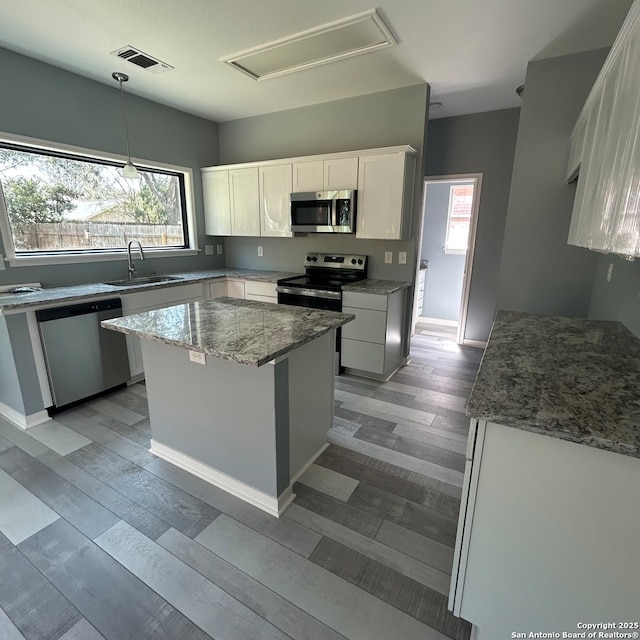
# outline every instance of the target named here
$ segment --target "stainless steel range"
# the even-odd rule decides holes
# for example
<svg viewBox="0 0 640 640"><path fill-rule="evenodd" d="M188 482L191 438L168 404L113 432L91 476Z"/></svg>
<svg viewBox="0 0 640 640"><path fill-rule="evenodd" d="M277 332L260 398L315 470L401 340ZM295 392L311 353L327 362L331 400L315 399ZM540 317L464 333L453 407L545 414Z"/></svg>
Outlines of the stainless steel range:
<svg viewBox="0 0 640 640"><path fill-rule="evenodd" d="M308 253L304 259L305 275L291 277L283 279L277 281L278 303L304 307L337 311L342 311L342 290L345 285L367 278L367 255ZM341 332L338 328L336 339L337 362L339 367L340 358Z"/></svg>

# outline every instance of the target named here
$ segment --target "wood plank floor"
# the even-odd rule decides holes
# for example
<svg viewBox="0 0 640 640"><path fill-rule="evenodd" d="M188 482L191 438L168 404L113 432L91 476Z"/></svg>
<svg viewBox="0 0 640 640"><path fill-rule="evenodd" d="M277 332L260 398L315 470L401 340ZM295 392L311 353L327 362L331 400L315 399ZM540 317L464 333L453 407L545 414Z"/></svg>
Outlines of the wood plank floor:
<svg viewBox="0 0 640 640"><path fill-rule="evenodd" d="M336 379L336 418L329 434L330 445L295 486L296 500L278 520L148 453L150 432L145 385L138 384L61 413L53 421L24 433L0 419L0 640L282 639L317 640L469 639L471 625L451 615L446 607L462 481L468 423L463 411L482 353L455 345L455 331L419 323L411 348L411 361L386 384L346 375Z"/></svg>

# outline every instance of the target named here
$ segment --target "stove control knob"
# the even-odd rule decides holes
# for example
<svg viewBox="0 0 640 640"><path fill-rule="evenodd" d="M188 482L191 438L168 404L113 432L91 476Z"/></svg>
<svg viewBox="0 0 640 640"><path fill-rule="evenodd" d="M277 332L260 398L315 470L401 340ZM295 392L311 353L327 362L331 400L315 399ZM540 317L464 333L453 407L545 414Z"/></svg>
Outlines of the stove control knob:
<svg viewBox="0 0 640 640"><path fill-rule="evenodd" d="M362 265L363 264L363 260L362 259L358 259L358 261L357 261L359 265Z"/></svg>
<svg viewBox="0 0 640 640"><path fill-rule="evenodd" d="M352 258L351 261L352 264L356 264L356 259L354 258Z"/></svg>
<svg viewBox="0 0 640 640"><path fill-rule="evenodd" d="M318 261L317 260L317 256L314 256L310 259L314 262Z"/></svg>

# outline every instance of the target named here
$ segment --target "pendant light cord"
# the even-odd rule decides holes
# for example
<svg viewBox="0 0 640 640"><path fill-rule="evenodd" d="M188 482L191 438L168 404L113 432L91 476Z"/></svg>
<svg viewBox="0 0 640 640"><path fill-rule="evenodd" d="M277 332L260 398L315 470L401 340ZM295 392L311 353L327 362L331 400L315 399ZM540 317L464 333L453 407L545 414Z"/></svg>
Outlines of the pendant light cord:
<svg viewBox="0 0 640 640"><path fill-rule="evenodd" d="M119 82L121 94L122 106L125 134L126 149L127 151L128 163L131 163L131 160L129 144L129 139L128 124L125 105L124 97L123 84L120 78Z"/></svg>

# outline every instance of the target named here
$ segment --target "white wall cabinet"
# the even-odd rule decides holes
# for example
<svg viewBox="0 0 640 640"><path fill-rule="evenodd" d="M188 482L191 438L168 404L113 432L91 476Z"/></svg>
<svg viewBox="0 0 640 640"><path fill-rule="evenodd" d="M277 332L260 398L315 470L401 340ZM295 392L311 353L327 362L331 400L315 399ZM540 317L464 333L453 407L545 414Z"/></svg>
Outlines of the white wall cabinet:
<svg viewBox="0 0 640 640"><path fill-rule="evenodd" d="M205 230L208 235L228 235L285 237L290 235L290 192L358 189L356 221L356 238L397 240L409 238L410 233L415 177L415 152L411 147L405 146L270 161L238 165L203 168L203 190L205 206Z"/></svg>
<svg viewBox="0 0 640 640"><path fill-rule="evenodd" d="M415 156L405 152L394 153L379 153L360 156L359 161L358 190L358 200L356 222L356 237L371 239L408 239L410 232L415 166Z"/></svg>
<svg viewBox="0 0 640 640"><path fill-rule="evenodd" d="M121 296L123 316L125 316L180 304L195 302L203 299L203 287L201 282L187 285L173 287L159 288L149 291L127 294ZM127 335L127 346L132 380L138 380L143 377L144 371L140 341L138 337L131 335Z"/></svg>
<svg viewBox="0 0 640 640"><path fill-rule="evenodd" d="M341 363L347 370L360 375L377 379L386 380L404 363L401 340L403 313L405 305L406 288L389 295L381 295L347 291L343 293L343 313L351 313L356 316L355 320L343 326L341 345Z"/></svg>
<svg viewBox="0 0 640 640"><path fill-rule="evenodd" d="M259 181L260 235L274 237L289 237L293 234L290 229L290 195L293 189L292 182L292 163L277 165L270 165L259 167Z"/></svg>
<svg viewBox="0 0 640 640"><path fill-rule="evenodd" d="M640 117L640 0L635 1L627 17L578 119L572 135L567 174L571 179L580 169L569 234L568 243L599 251L614 253L628 257L640 256Z"/></svg>

